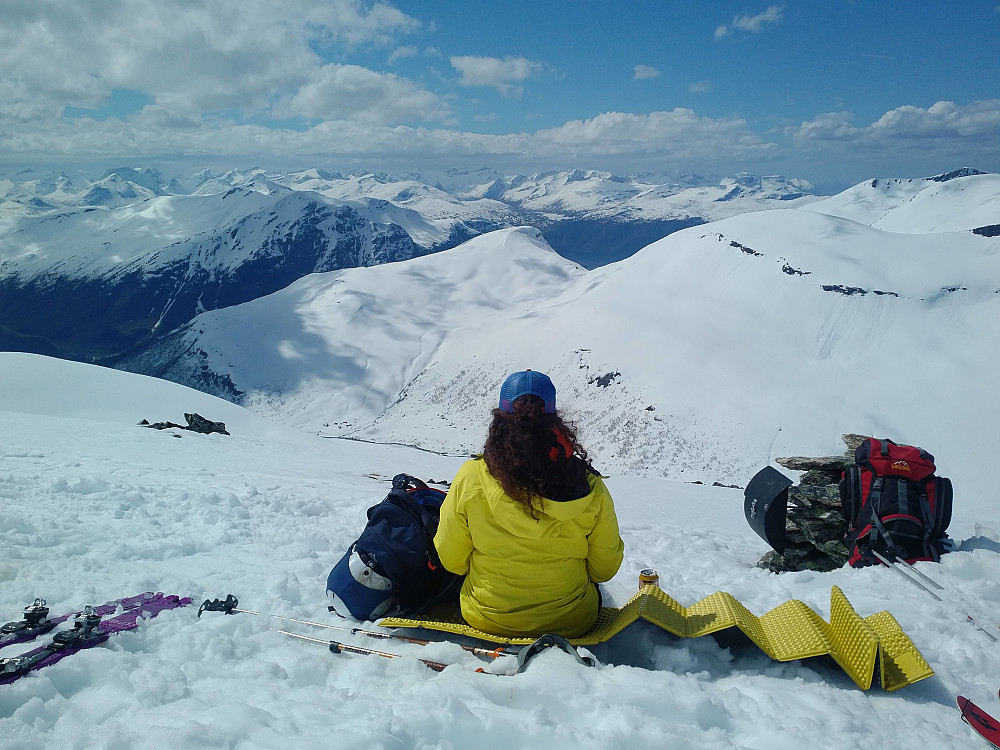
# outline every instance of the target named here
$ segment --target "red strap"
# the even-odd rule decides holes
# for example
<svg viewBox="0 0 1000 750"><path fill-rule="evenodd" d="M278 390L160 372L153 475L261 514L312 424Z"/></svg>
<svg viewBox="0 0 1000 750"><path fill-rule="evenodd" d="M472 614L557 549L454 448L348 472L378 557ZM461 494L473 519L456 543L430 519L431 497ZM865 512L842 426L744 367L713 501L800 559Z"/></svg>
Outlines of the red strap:
<svg viewBox="0 0 1000 750"><path fill-rule="evenodd" d="M553 427L552 430L560 446L554 446L550 449L549 456L552 461L557 461L560 457L560 452L559 447L563 448L564 456L567 459L572 457L574 452L572 445L563 431L556 427Z"/></svg>

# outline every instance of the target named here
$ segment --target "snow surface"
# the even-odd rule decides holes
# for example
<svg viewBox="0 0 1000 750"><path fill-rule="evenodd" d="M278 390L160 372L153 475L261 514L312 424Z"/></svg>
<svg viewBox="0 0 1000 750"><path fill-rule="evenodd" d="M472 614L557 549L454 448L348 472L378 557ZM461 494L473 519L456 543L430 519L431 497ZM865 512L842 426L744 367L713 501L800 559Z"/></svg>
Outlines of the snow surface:
<svg viewBox="0 0 1000 750"><path fill-rule="evenodd" d="M261 616L207 614L197 620L195 607L165 613L130 632L0 688L0 743L6 748L443 748L577 750L581 748L968 748L979 742L959 719L953 697L960 692L990 709L1000 670L1000 648L965 620L964 608L989 628L1000 620L1000 537L1000 513L958 486L954 526L978 531L957 537L961 549L922 569L946 586L942 603L884 569L770 574L753 566L767 546L745 525L740 490L616 474L610 478L627 550L621 571L608 586L609 599L621 604L635 589L638 570L654 566L665 590L686 606L717 590L728 590L757 615L795 597L828 619L830 586L839 585L862 616L888 608L934 668L936 676L894 693L860 691L838 667L821 659L777 664L753 647L724 647L711 638L679 639L638 623L596 653L602 664L591 670L558 653L544 653L525 673L511 677L476 673L483 662L450 643L421 646L343 636L342 640L403 655L400 659L330 654L324 646L291 639L271 629L281 627L326 640L341 634ZM150 589L208 599L234 592L246 609L338 624L324 607L326 573L362 528L366 508L384 497L391 475L403 471L428 479L449 479L463 459L404 447L316 437L278 426L225 401L163 381L28 354L0 353L0 613L13 620L35 596L46 597L55 614ZM185 410L228 423L231 437L138 427L139 419L182 421ZM440 674L421 666L418 656L450 663ZM469 427L485 435L488 407ZM566 403L582 413L590 403ZM966 448L948 441L941 451Z"/></svg>
<svg viewBox="0 0 1000 750"><path fill-rule="evenodd" d="M527 367L547 372L558 384L568 416L588 430L603 471L744 486L749 476L778 456L841 454L843 433L866 433L924 447L937 456L941 471L996 516L1000 508L991 477L982 471L996 453L1000 391L994 386L1000 339L1000 240L967 232L895 233L811 210L788 209L755 212L676 232L616 264L588 271L557 255L533 228L489 232L448 251L397 263L311 275L274 294L245 304L202 314L158 357L165 362L182 362L174 373L129 366L190 384L206 365L246 394L243 404L276 420L319 434L407 444L444 452L478 450L482 437L475 425L507 373Z"/></svg>
<svg viewBox="0 0 1000 750"><path fill-rule="evenodd" d="M914 234L961 231L997 224L1000 219L1000 174L982 174L951 179L943 182L928 180L875 180L857 185L835 196L810 203L808 209L853 220L885 231Z"/></svg>

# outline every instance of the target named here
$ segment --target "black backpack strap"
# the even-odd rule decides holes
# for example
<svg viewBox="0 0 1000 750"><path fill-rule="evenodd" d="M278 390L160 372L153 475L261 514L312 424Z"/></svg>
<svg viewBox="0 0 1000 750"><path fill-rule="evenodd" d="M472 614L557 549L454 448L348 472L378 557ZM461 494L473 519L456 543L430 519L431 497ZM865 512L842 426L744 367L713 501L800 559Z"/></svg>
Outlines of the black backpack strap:
<svg viewBox="0 0 1000 750"><path fill-rule="evenodd" d="M943 547L941 543L951 519L952 507L952 486L949 479L940 477L932 477L927 481L933 481L934 485L935 504L932 512L926 491L921 498L926 528L925 538L928 551L935 561L939 561Z"/></svg>
<svg viewBox="0 0 1000 750"><path fill-rule="evenodd" d="M846 469L839 486L841 498L841 507L842 513L850 528L853 528L860 512L861 494L861 470L859 466L851 466Z"/></svg>
<svg viewBox="0 0 1000 750"><path fill-rule="evenodd" d="M929 480L921 483L919 501L924 528L924 542L925 552L930 555L935 562L939 562L940 556L937 546L934 542L936 537L934 517L937 513L932 513L927 490L928 481L935 481ZM939 504L939 499L936 494L936 505Z"/></svg>
<svg viewBox="0 0 1000 750"><path fill-rule="evenodd" d="M892 537L879 518L880 508L885 481L884 477L876 476L872 483L866 503L868 507L871 529L866 547L874 548L881 537L886 548L891 552L895 545Z"/></svg>
<svg viewBox="0 0 1000 750"><path fill-rule="evenodd" d="M943 477L935 477L935 496L934 523L933 528L936 538L943 537L951 521L953 502L953 488L950 479Z"/></svg>

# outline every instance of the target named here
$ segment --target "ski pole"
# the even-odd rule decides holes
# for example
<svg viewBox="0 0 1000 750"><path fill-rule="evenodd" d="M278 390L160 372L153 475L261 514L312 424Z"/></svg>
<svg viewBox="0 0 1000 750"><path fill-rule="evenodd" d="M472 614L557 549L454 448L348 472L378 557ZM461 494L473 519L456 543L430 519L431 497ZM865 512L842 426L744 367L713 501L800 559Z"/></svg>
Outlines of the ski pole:
<svg viewBox="0 0 1000 750"><path fill-rule="evenodd" d="M403 658L398 654L392 653L355 646L335 641L326 641L279 629L274 629L278 632L291 637L327 646L332 653L341 653L346 652L359 654L380 656L386 658ZM435 661L420 658L417 660L436 672L443 671L448 665Z"/></svg>
<svg viewBox="0 0 1000 750"><path fill-rule="evenodd" d="M923 590L934 598L939 601L944 601L936 593L909 575L902 569L893 564L893 562L889 560L878 552L872 549L873 554L883 563L888 567L895 571L905 579Z"/></svg>
<svg viewBox="0 0 1000 750"><path fill-rule="evenodd" d="M206 600L199 610L199 618L202 611L220 611L226 614L241 613L274 618L306 625L356 634L379 639L392 639L419 645L430 645L433 641L395 634L369 630L357 627L350 628L288 617L281 615L260 612L239 608L237 598L230 594L225 600ZM509 651L504 646L500 646L495 649L489 649L459 644L462 649L475 655L494 659L504 656L517 656L516 652Z"/></svg>
<svg viewBox="0 0 1000 750"><path fill-rule="evenodd" d="M919 577L939 590L944 590L944 586L943 586L928 576L921 572L912 565L899 557L895 557L895 561L906 568L910 572Z"/></svg>
<svg viewBox="0 0 1000 750"><path fill-rule="evenodd" d="M944 600L933 591L915 578L904 572L904 568L899 567L876 551L873 550L873 554L888 567L896 571L907 580L914 584L940 602L944 603ZM959 606L959 611L965 615L969 623L985 634L994 642L1000 640L989 631L977 623L974 617L965 609ZM905 570L910 570L917 574L917 572L913 567L907 564ZM930 581L943 590L945 588L932 581Z"/></svg>

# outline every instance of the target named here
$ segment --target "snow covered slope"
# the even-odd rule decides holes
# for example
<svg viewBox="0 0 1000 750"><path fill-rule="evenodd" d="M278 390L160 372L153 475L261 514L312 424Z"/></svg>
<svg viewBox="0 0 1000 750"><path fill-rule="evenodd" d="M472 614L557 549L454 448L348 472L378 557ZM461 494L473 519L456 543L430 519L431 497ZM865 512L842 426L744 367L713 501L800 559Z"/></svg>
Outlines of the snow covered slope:
<svg viewBox="0 0 1000 750"><path fill-rule="evenodd" d="M244 302L277 290L309 273L410 258L449 241L448 231L409 209L366 201L358 203L335 202L314 193L256 185L209 196L159 196L117 209L93 208L22 219L9 231L0 233L0 291L5 303L0 313L0 344L2 348L33 351L90 361L113 357L190 320L199 311ZM429 245L417 245L414 235Z"/></svg>
<svg viewBox="0 0 1000 750"><path fill-rule="evenodd" d="M962 170L955 177L919 180L874 180L857 185L835 196L808 204L808 209L832 215L844 217L885 231L918 234L937 232L952 232L1000 225L1000 174L967 174L968 170Z"/></svg>
<svg viewBox="0 0 1000 750"><path fill-rule="evenodd" d="M238 407L173 384L112 370L24 354L0 353L0 621L13 620L38 595L58 614L146 590L192 596L196 605L166 613L12 684L0 686L0 737L9 749L205 748L351 750L358 748L456 748L541 750L850 748L966 750L980 742L959 720L953 696L962 693L994 711L1000 652L984 633L968 624L963 609L993 628L1000 599L1000 514L961 489L955 508L957 551L919 568L946 586L941 603L882 568L775 574L753 567L766 547L745 523L740 490L612 475L609 479L626 548L622 569L605 589L609 602L620 603L635 591L638 570L657 568L662 587L685 606L722 589L759 615L796 598L828 620L831 586L840 586L860 615L889 610L935 670L935 676L894 693L859 691L839 667L822 659L778 663L737 640L679 639L638 623L594 652L601 664L591 670L554 651L540 655L523 674L507 678L475 672L510 667L502 662L487 663L447 642L426 646L372 639L251 614L196 616L197 603L233 592L244 609L351 627L325 610L326 574L363 527L366 508L386 495L389 477L402 470L427 479L450 479L463 460L401 447L320 438L274 426ZM231 437L145 429L134 424L142 417L180 420L183 410L228 422ZM326 646L285 637L276 628L400 654L398 659L330 653ZM449 663L441 674L422 667L418 657ZM569 399L567 405L582 413L601 404ZM450 433L440 419L426 425L427 433ZM0 650L5 659L28 646Z"/></svg>
<svg viewBox="0 0 1000 750"><path fill-rule="evenodd" d="M203 315L123 366L207 389L235 397L251 408L315 433L410 444L447 453L480 449L497 388L507 372L528 367L549 372L560 390L560 406L582 426L599 465L612 471L740 485L777 455L839 453L841 433L864 432L923 446L939 456L941 469L969 494L992 492L980 468L996 447L993 415L1000 412L1000 396L992 384L1000 338L1000 239L963 232L902 235L810 210L776 210L746 214L673 234L622 262L589 272L557 256L531 228L490 233L443 253L394 264L310 277L254 303Z"/></svg>

